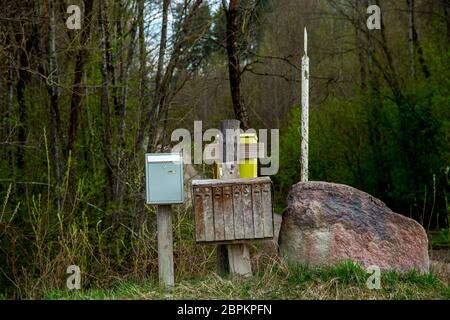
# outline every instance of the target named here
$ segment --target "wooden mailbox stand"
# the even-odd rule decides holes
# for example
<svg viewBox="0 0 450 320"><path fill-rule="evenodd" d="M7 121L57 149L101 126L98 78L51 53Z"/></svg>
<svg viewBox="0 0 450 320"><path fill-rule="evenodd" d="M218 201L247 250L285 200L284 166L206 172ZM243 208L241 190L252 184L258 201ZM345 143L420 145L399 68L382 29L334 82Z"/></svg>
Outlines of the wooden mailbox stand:
<svg viewBox="0 0 450 320"><path fill-rule="evenodd" d="M174 274L173 251L172 219L172 214L171 205L158 205L157 210L158 254L158 261L159 283L168 288L174 287Z"/></svg>
<svg viewBox="0 0 450 320"><path fill-rule="evenodd" d="M147 153L145 157L146 193L146 204L157 204L157 217L158 261L159 283L165 287L169 288L174 286L173 240L172 229L172 215L171 204L183 203L184 199L183 176L183 159L181 154L177 153Z"/></svg>
<svg viewBox="0 0 450 320"><path fill-rule="evenodd" d="M220 123L224 141L223 148L223 162L219 163L219 169L217 175L218 179L196 180L192 181L194 209L196 229L196 242L201 243L217 243L217 269L219 274L230 273L249 277L252 273L248 241L262 239L272 239L274 235L271 185L271 181L269 177L239 179L238 147L240 135L236 134L232 145L226 138L226 131L230 129L235 131L239 129L241 123L237 120L225 120Z"/></svg>
<svg viewBox="0 0 450 320"><path fill-rule="evenodd" d="M220 180L218 179L192 180L193 194L193 201L195 217L196 231L195 235L197 243L216 243L218 247L218 270L223 273L228 265L232 274L251 275L251 269L248 242L254 240L272 239L274 235L271 181L269 177L229 179Z"/></svg>

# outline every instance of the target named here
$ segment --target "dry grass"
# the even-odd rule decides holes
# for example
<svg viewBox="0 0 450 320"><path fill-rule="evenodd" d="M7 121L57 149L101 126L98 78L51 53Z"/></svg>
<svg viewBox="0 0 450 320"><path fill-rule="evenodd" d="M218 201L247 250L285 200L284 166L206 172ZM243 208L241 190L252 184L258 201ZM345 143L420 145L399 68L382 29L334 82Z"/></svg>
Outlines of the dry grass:
<svg viewBox="0 0 450 320"><path fill-rule="evenodd" d="M280 261L272 260L266 266L264 271L259 272L249 279L237 278L221 278L211 271L202 276L186 279L178 278L176 286L170 291L163 290L157 284L156 279L152 277L142 284L126 282L110 290L82 290L78 292L58 291L48 292L44 297L49 299L192 299L318 299L450 299L450 289L444 282L432 275L420 275L413 272L406 274L399 274L391 272L382 274L380 290L366 288L366 281L368 274L358 266L348 262L334 267L320 268L309 268L302 266L289 266Z"/></svg>
<svg viewBox="0 0 450 320"><path fill-rule="evenodd" d="M450 284L450 263L445 262L436 260L431 260L430 263L430 268L431 272L448 284Z"/></svg>
<svg viewBox="0 0 450 320"><path fill-rule="evenodd" d="M368 274L358 266L348 263L331 268L309 268L298 266L289 266L280 260L273 251L257 243L252 249L254 277L247 279L220 278L215 273L215 251L213 245L197 245L194 240L195 228L190 207L186 206L175 206L173 218L174 256L177 286L169 292L162 290L157 283L157 254L156 233L152 208L147 208L149 219L139 238L125 223L117 231L104 226L100 217L90 214L83 207L75 208L80 213L73 217L53 212L42 197L37 196L27 204L29 215L24 226L17 222L16 209L6 212L3 205L0 218L2 249L8 259L7 271L2 269L8 287L4 286L0 298L53 299L446 299L450 298L448 284L435 276L429 275L382 273L381 290L369 290L365 285ZM82 274L82 290L70 293L65 289L67 276L66 267L72 264L80 266ZM78 199L82 199L83 193L80 188ZM27 233L19 233L26 226Z"/></svg>

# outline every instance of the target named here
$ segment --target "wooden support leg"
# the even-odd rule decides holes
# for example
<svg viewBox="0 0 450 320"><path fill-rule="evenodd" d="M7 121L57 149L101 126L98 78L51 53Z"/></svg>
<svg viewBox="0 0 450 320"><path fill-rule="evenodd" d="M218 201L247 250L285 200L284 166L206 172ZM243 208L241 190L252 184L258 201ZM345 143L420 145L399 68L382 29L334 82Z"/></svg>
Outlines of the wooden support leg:
<svg viewBox="0 0 450 320"><path fill-rule="evenodd" d="M158 261L159 281L162 286L169 288L174 286L174 274L173 251L172 222L171 205L159 205L157 209L157 221L158 243Z"/></svg>
<svg viewBox="0 0 450 320"><path fill-rule="evenodd" d="M231 274L236 275L240 275L246 277L250 277L252 274L250 255L249 248L247 244L231 244L227 245L228 253L228 257L230 269Z"/></svg>
<svg viewBox="0 0 450 320"><path fill-rule="evenodd" d="M229 273L229 269L228 256L227 246L223 244L218 244L216 248L217 258L216 263L217 261L216 266L218 275L223 276L227 275Z"/></svg>

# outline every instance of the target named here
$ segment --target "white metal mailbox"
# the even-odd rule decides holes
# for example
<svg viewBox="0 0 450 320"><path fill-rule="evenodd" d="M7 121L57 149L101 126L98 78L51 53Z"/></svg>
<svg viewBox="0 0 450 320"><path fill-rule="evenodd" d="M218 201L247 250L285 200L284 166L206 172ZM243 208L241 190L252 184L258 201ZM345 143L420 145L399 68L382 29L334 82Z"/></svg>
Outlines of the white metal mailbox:
<svg viewBox="0 0 450 320"><path fill-rule="evenodd" d="M172 204L181 203L184 201L183 182L183 162L182 155L178 153L154 153L145 155L145 162L146 166L145 170L146 174L146 202L149 204Z"/></svg>

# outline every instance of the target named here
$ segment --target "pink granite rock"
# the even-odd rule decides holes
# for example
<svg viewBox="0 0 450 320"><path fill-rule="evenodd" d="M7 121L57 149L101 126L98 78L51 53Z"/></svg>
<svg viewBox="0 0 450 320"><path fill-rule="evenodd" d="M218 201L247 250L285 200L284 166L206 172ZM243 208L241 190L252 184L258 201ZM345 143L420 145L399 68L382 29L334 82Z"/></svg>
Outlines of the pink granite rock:
<svg viewBox="0 0 450 320"><path fill-rule="evenodd" d="M284 213L279 238L279 246L280 254L289 260L303 264L318 265L332 265L344 260L350 260L361 265L366 268L372 265L377 265L383 270L393 270L404 272L414 269L426 274L429 270L428 241L424 228L418 223L411 219L393 212L381 201L366 193L346 185L322 182L302 182L294 185L289 192L287 199L287 207Z"/></svg>

